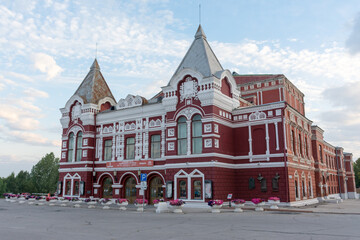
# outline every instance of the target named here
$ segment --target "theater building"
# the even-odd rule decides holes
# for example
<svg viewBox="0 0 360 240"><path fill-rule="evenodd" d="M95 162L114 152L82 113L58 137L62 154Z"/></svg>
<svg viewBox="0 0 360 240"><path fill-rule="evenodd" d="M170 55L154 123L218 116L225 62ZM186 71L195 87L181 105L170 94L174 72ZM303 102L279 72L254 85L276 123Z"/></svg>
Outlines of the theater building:
<svg viewBox="0 0 360 240"><path fill-rule="evenodd" d="M293 205L314 203L331 195L338 195L344 198L355 197L355 185L351 154L343 153L343 148L335 147L323 140L323 130L306 117L304 105L304 94L282 74L256 75L241 75L223 68L211 48L200 25L191 46L166 86L159 89L159 93L150 99L129 94L124 98L116 101L100 70L97 60L93 62L89 72L76 91L61 110L62 144L58 190L58 195L71 197L126 198L132 202L141 195L139 173L147 173L147 188L144 192L146 198L151 201L158 198L171 199L183 199L189 202L205 202L211 199L225 199L230 192L234 198L242 198L248 200L255 197L267 198L271 196L278 196L282 201Z"/></svg>

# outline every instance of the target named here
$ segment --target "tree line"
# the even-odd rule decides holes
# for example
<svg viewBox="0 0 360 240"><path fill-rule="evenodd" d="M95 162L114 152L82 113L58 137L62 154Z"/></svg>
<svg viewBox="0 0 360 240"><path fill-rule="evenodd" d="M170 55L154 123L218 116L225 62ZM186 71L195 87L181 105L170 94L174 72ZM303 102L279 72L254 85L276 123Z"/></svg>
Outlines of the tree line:
<svg viewBox="0 0 360 240"><path fill-rule="evenodd" d="M3 193L15 193L13 194L22 193L53 193L56 191L57 183L59 176L59 158L56 158L53 152L47 154L36 164L32 167L31 172L21 170L16 176L13 171L8 177L2 178L0 176L0 196L3 196Z"/></svg>
<svg viewBox="0 0 360 240"><path fill-rule="evenodd" d="M360 158L359 158L354 162L353 167L353 168L355 176L356 187L359 188L360 188Z"/></svg>

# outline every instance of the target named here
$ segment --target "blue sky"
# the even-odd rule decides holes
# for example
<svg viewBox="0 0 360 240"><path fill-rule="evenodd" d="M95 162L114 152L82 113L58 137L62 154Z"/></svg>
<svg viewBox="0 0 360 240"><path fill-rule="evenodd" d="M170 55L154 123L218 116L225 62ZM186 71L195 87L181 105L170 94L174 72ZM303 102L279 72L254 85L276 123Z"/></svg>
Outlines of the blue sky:
<svg viewBox="0 0 360 240"><path fill-rule="evenodd" d="M360 87L360 6L357 1L247 1L243 0L205 1L169 1L163 0L121 1L51 1L14 0L16 1L0 1L0 177L8 176L12 171L29 170L42 156L52 151L60 157L61 124L59 110L73 94L89 70L95 56L97 42L97 57L103 74L116 99L124 98L128 94L139 94L148 98L160 91L160 87L166 85L191 43L199 23L198 6L201 3L201 23L209 42L224 68L243 74L256 73L283 73L305 94L306 112L308 118L325 130L325 139L334 146L343 146L345 151L354 153L354 159L360 158L360 99L358 95Z"/></svg>

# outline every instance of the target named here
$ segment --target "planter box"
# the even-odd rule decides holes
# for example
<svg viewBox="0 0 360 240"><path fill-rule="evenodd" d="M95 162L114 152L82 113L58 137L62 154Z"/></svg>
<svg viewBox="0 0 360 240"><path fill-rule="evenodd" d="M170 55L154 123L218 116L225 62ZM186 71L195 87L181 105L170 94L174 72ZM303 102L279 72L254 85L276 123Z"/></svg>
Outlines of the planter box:
<svg viewBox="0 0 360 240"><path fill-rule="evenodd" d="M212 206L211 207L211 212L214 213L220 213L221 211L220 210L222 206L223 205L214 205Z"/></svg>

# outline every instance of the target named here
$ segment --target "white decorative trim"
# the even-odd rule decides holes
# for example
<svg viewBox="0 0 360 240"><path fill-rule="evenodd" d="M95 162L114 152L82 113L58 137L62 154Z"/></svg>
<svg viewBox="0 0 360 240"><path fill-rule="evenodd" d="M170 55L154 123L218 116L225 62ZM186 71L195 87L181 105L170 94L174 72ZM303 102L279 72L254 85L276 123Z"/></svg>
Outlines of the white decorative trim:
<svg viewBox="0 0 360 240"><path fill-rule="evenodd" d="M192 116L196 114L200 114L200 116L203 116L202 112L198 109L193 107L188 107L184 109L183 109L179 112L176 114L176 118L181 117L179 116L184 116L188 119L186 120L191 120Z"/></svg>
<svg viewBox="0 0 360 240"><path fill-rule="evenodd" d="M173 128L168 128L168 137L172 137L175 136L175 129Z"/></svg>
<svg viewBox="0 0 360 240"><path fill-rule="evenodd" d="M175 146L174 142L169 142L168 145L168 151L174 151L175 150Z"/></svg>
<svg viewBox="0 0 360 240"><path fill-rule="evenodd" d="M263 112L256 111L256 112L251 113L249 117L249 121L264 120L266 119L266 114Z"/></svg>
<svg viewBox="0 0 360 240"><path fill-rule="evenodd" d="M204 133L208 133L212 132L212 124L210 123L208 124L204 124Z"/></svg>
<svg viewBox="0 0 360 240"><path fill-rule="evenodd" d="M135 179L138 186L139 183L138 178L134 173L130 172L127 172L123 173L119 181L119 185L122 181L123 179L126 175L132 175ZM125 169L130 169L128 170L133 169L134 169L138 170L139 168L137 167L135 168L124 168L124 172L125 171L126 171ZM108 172L108 169L107 170Z"/></svg>
<svg viewBox="0 0 360 240"><path fill-rule="evenodd" d="M211 148L212 146L212 139L204 139L204 147L207 148Z"/></svg>
<svg viewBox="0 0 360 240"><path fill-rule="evenodd" d="M214 124L214 131L215 133L219 133L219 129L218 124Z"/></svg>
<svg viewBox="0 0 360 240"><path fill-rule="evenodd" d="M111 176L109 177L111 178L113 183L115 183L113 176L109 173L107 172L105 172L103 173L99 176L97 180L97 184L100 185L99 181L100 181L101 178L105 175Z"/></svg>
<svg viewBox="0 0 360 240"><path fill-rule="evenodd" d="M160 165L155 165L151 167L142 167L141 169L145 171L147 170L151 171L156 170L176 169L183 168L187 168L216 167L230 169L242 169L265 168L273 168L284 167L284 162L264 162L241 164L232 164L212 161L210 162L195 162L179 163ZM59 172L87 172L82 169L83 168L75 170L70 168L68 169L60 169ZM129 167L127 168L121 168L122 171L137 171L139 167ZM99 167L94 169L97 171L109 171L109 168L103 167ZM137 176L130 172L126 172L123 176L128 173L130 173L134 176ZM90 167L87 171L93 171Z"/></svg>
<svg viewBox="0 0 360 240"><path fill-rule="evenodd" d="M120 99L117 105L117 108L120 109L133 108L131 107L141 106L143 105L143 101L142 97L138 95L136 96L130 94L129 93L125 99Z"/></svg>
<svg viewBox="0 0 360 240"><path fill-rule="evenodd" d="M180 102L183 102L184 100L191 99L191 98L198 99L197 92L198 94L198 84L196 80L192 80L192 77L187 77L184 82L180 85L180 91L179 89L180 95Z"/></svg>
<svg viewBox="0 0 360 240"><path fill-rule="evenodd" d="M214 146L215 148L219 148L219 139L214 139Z"/></svg>

